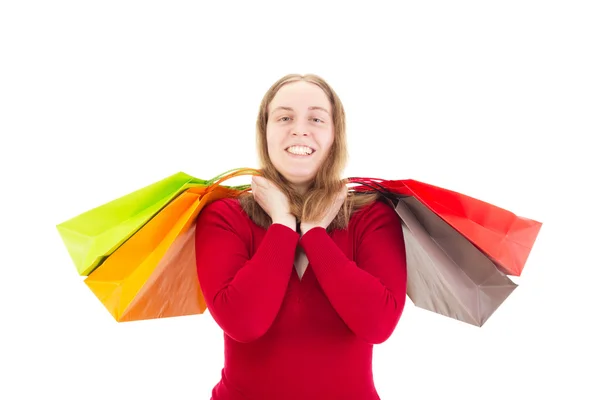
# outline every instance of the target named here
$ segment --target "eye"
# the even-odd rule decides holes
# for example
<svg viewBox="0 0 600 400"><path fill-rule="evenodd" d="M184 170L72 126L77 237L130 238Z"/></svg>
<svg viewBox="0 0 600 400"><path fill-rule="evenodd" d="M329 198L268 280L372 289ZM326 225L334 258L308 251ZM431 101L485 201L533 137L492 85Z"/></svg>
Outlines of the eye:
<svg viewBox="0 0 600 400"><path fill-rule="evenodd" d="M279 119L280 121L286 118L290 118L288 117L283 117Z"/></svg>
<svg viewBox="0 0 600 400"><path fill-rule="evenodd" d="M313 120L318 121L325 122L323 121L318 118L313 118Z"/></svg>

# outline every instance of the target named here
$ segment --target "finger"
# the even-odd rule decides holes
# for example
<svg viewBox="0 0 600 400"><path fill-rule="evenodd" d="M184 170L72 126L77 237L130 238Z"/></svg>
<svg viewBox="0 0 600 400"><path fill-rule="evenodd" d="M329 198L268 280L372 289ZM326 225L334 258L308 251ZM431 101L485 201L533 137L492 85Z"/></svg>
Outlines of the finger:
<svg viewBox="0 0 600 400"><path fill-rule="evenodd" d="M267 182L265 178L257 176L253 176L252 181L258 186L264 188L266 188L267 184Z"/></svg>

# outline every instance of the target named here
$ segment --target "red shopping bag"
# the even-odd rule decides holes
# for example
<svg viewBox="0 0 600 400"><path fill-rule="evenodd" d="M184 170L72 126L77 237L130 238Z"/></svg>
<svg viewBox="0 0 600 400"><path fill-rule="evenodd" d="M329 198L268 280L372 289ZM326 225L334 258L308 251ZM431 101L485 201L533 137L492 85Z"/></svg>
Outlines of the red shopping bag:
<svg viewBox="0 0 600 400"><path fill-rule="evenodd" d="M519 216L505 209L461 193L411 179L401 180L389 180L373 178L362 178L356 177L347 179L351 183L360 183L378 190L413 197L427 207L460 233L473 244L492 259L499 269L507 275L520 276L543 223L531 219Z"/></svg>

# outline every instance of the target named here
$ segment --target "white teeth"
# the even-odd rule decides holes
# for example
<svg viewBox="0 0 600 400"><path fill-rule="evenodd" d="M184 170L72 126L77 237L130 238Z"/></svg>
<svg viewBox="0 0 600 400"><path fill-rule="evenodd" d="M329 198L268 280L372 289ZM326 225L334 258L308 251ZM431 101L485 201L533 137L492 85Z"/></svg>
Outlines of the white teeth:
<svg viewBox="0 0 600 400"><path fill-rule="evenodd" d="M287 149L287 151L293 154L302 155L308 155L312 154L313 150L308 147L302 146L291 146L291 147Z"/></svg>

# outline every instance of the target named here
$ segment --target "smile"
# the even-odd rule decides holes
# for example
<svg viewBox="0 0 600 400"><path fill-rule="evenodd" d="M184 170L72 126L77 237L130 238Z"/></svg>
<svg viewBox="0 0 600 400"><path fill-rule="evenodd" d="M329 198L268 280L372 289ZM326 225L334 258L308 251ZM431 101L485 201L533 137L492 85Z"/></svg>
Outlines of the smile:
<svg viewBox="0 0 600 400"><path fill-rule="evenodd" d="M294 155L301 156L308 156L312 155L315 151L315 150L309 147L305 146L291 146L286 149L286 153L287 152Z"/></svg>

